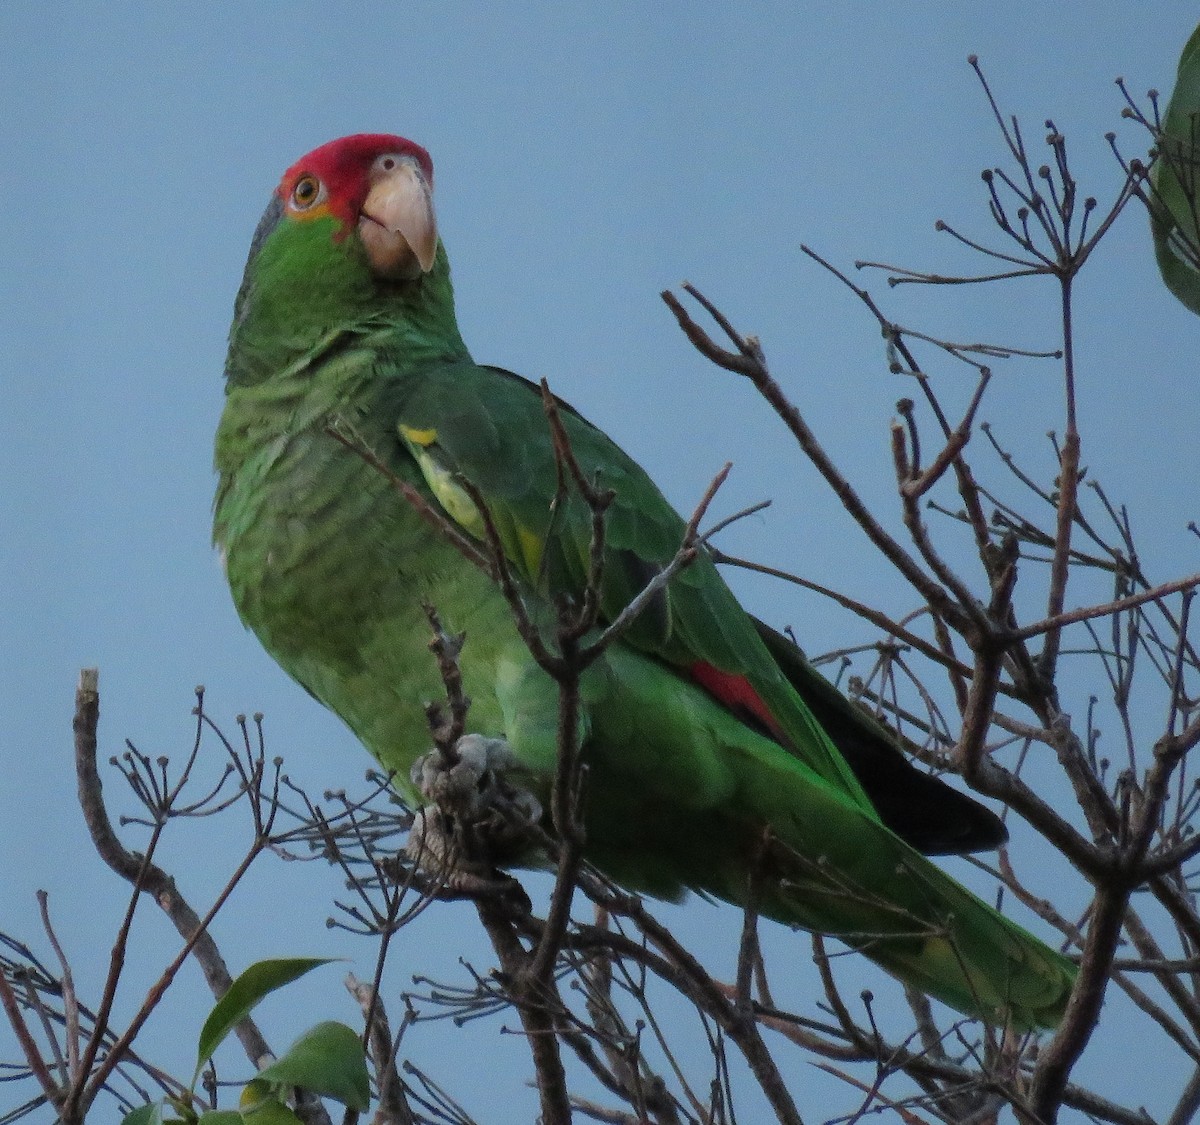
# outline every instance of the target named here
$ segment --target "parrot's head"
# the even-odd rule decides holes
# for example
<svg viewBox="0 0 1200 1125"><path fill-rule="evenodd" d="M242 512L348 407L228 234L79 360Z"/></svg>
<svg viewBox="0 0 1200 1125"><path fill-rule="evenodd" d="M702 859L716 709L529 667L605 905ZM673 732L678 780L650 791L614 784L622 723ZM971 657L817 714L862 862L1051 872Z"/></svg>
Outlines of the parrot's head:
<svg viewBox="0 0 1200 1125"><path fill-rule="evenodd" d="M445 332L459 348L447 259L440 245L432 197L434 168L427 150L411 141L389 134L356 134L326 143L295 162L285 171L255 232L243 282L236 301L227 374L238 381L259 379L339 325L376 316L419 318L430 333Z"/></svg>
<svg viewBox="0 0 1200 1125"><path fill-rule="evenodd" d="M303 225L315 221L331 221L330 236L335 243L352 237L360 243L371 271L378 278L412 280L433 269L438 240L432 197L433 169L427 150L401 137L382 134L357 134L327 143L307 154L284 172L270 210L278 212L278 222Z"/></svg>

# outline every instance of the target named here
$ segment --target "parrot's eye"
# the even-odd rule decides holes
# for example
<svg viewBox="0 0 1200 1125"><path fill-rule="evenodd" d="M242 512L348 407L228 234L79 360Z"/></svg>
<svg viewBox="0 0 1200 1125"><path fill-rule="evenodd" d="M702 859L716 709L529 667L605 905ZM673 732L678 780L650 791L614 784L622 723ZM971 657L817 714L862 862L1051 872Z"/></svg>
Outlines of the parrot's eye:
<svg viewBox="0 0 1200 1125"><path fill-rule="evenodd" d="M389 154L377 158L376 164L379 169L388 172L392 171L400 164L400 157L393 154Z"/></svg>
<svg viewBox="0 0 1200 1125"><path fill-rule="evenodd" d="M311 174L306 174L297 181L292 190L291 199L292 205L298 210L304 210L310 208L322 198L324 194L320 180Z"/></svg>

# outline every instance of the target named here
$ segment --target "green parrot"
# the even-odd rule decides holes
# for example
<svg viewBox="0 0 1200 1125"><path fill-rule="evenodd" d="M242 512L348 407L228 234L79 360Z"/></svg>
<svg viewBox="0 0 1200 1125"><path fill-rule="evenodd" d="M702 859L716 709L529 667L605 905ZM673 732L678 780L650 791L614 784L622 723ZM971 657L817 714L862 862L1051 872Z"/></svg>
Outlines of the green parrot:
<svg viewBox="0 0 1200 1125"><path fill-rule="evenodd" d="M456 324L448 260L435 223L429 153L399 136L355 135L320 146L286 171L255 233L230 332L225 404L216 439L215 535L239 616L286 671L348 725L415 803L431 736L422 703L444 696L438 669L429 652L425 602L436 606L448 629L466 631L460 661L471 727L505 752L481 764L506 763L545 805L556 761L558 688L529 655L497 584L398 492L396 478L482 545L483 520L463 481L482 494L529 612L550 622L554 597L583 591L588 572L591 519L577 494L554 504L559 473L539 389L519 376L473 362ZM579 738L589 768L585 815L587 856L625 887L674 900L693 890L736 903L743 901L766 835L774 841L770 877L758 891L761 912L789 925L836 936L902 980L964 1012L1022 1028L1051 1027L1060 1019L1075 976L1072 963L967 891L922 855L995 848L1006 836L994 813L910 765L891 735L814 671L792 643L743 611L703 549L582 677ZM602 621L611 621L677 553L686 526L644 472L602 433L563 403L559 413L582 471L616 493L607 518L600 605ZM348 432L385 465L393 480L335 439L331 426Z"/></svg>

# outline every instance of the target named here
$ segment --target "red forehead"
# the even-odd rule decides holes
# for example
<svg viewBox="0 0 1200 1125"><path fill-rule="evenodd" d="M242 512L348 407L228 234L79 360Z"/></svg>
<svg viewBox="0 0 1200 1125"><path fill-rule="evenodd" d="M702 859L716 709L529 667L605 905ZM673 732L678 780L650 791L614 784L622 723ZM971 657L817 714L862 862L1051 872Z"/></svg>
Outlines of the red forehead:
<svg viewBox="0 0 1200 1125"><path fill-rule="evenodd" d="M313 150L294 164L284 174L277 193L283 198L287 198L298 179L305 174L314 174L325 184L331 210L342 215L349 211L356 211L366 193L366 173L375 158L385 153L394 153L416 157L432 187L433 171L431 158L424 148L402 137L385 134L356 134L329 142Z"/></svg>

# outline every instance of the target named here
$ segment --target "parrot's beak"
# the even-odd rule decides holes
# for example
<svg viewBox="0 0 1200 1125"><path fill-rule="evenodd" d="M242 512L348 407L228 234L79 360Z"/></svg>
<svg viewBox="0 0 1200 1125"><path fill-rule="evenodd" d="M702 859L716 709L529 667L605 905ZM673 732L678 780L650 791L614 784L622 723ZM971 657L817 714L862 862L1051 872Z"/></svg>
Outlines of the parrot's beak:
<svg viewBox="0 0 1200 1125"><path fill-rule="evenodd" d="M432 268L436 254L438 234L430 186L417 160L407 157L397 157L394 167L374 172L369 192L360 212L358 231L375 275L391 279L414 279Z"/></svg>

